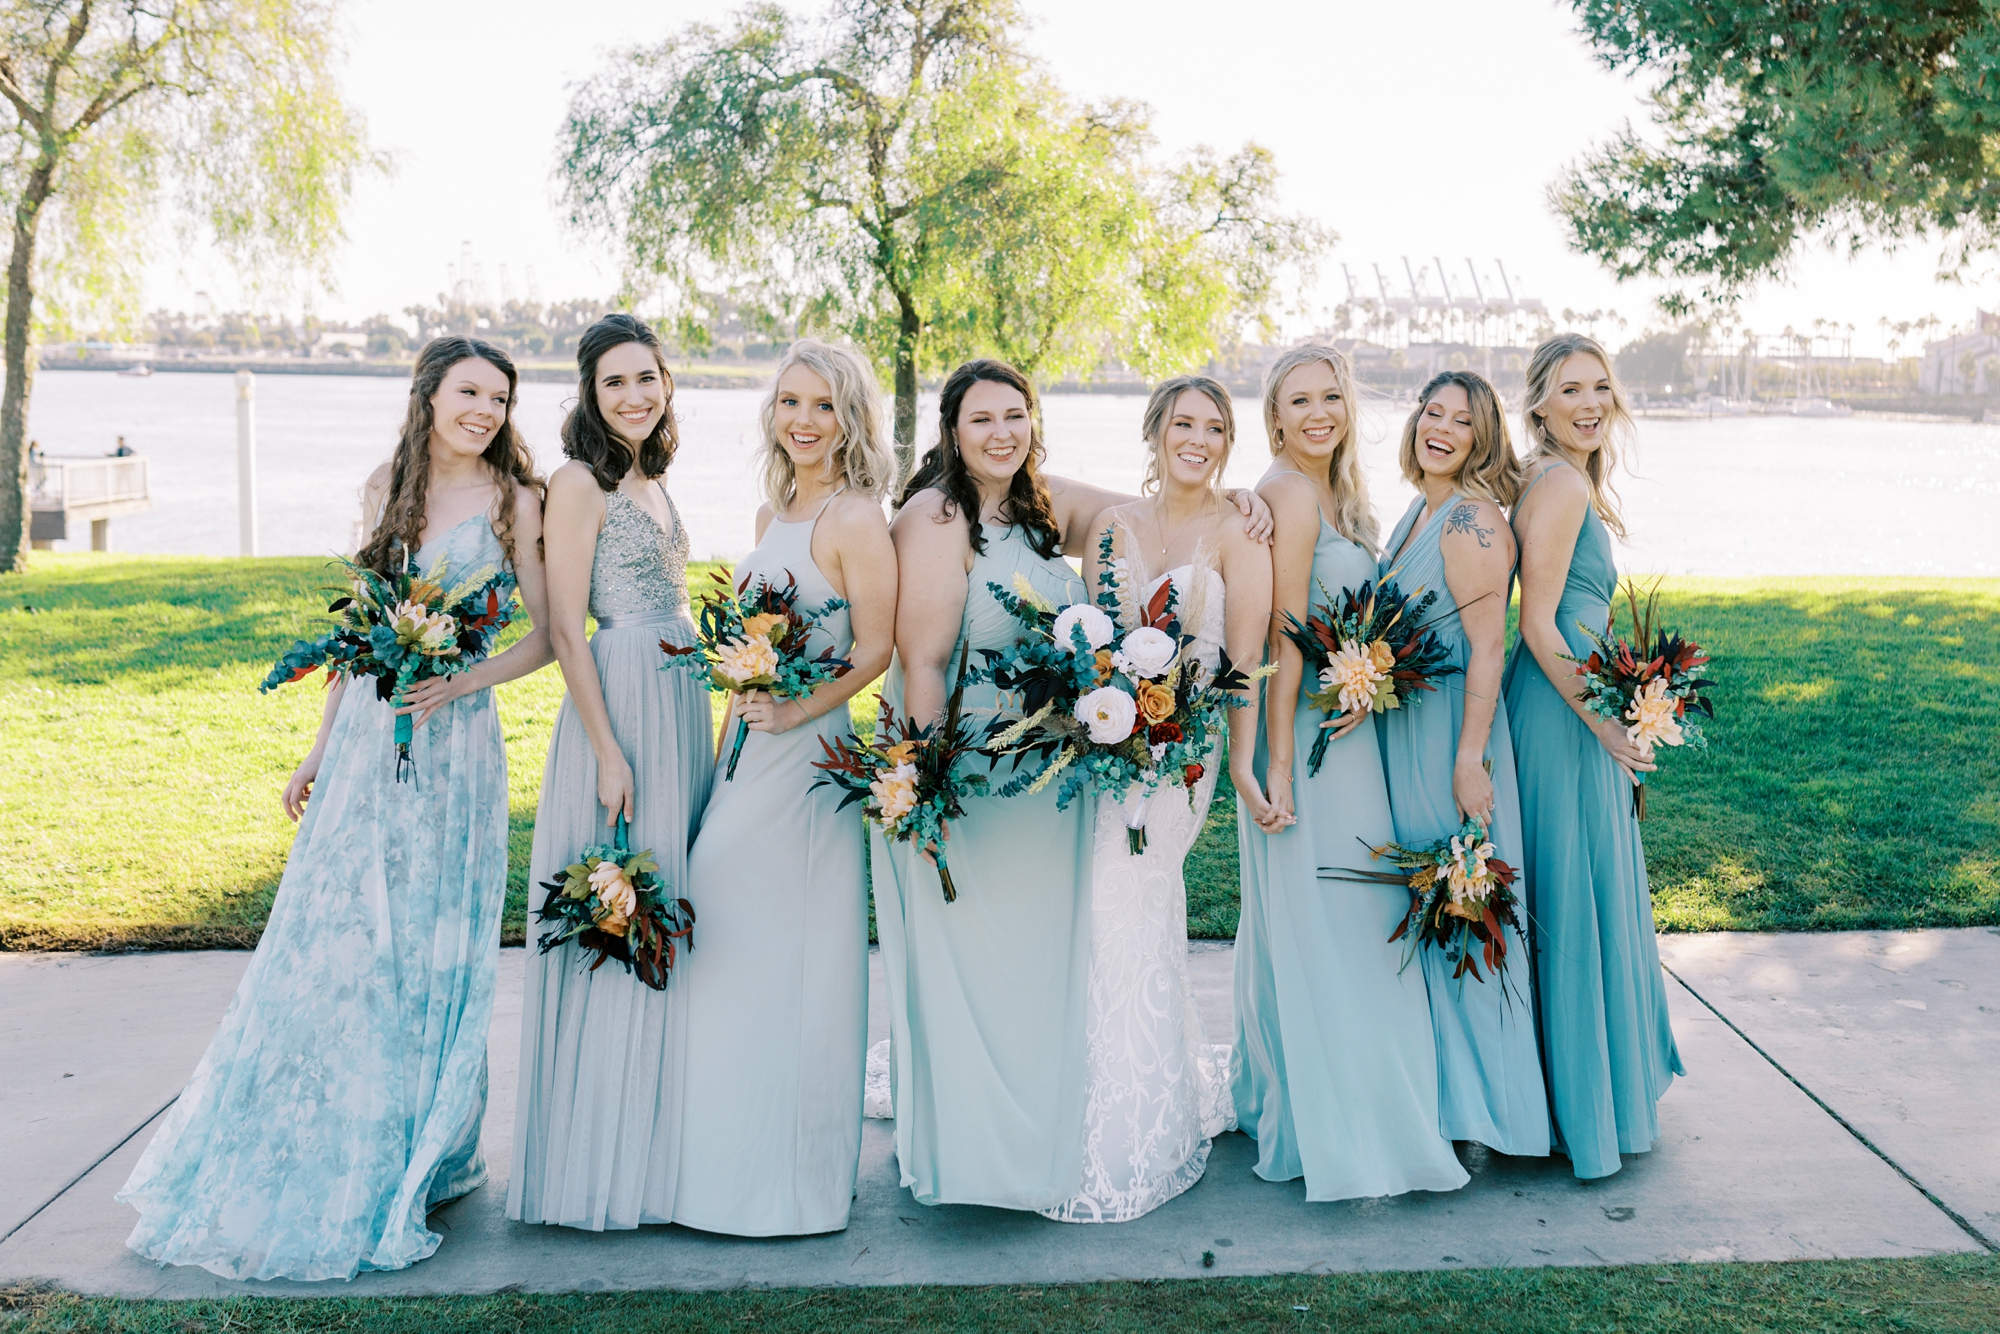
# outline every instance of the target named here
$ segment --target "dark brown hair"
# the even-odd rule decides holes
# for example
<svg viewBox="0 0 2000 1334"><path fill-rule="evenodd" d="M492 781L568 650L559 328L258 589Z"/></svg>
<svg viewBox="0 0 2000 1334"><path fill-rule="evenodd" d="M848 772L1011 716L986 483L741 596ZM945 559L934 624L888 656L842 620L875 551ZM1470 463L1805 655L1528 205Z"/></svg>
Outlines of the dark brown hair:
<svg viewBox="0 0 2000 1334"><path fill-rule="evenodd" d="M993 359L977 359L959 366L946 381L940 396L940 442L927 451L903 490L897 508L907 504L920 491L934 487L946 498L940 521L964 514L973 551L983 553L985 549L980 515L981 503L977 485L967 469L958 443L957 426L965 396L974 384L984 381L1006 385L1019 391L1026 402L1031 435L1026 458L1013 475L998 517L1002 522L1024 528L1031 548L1045 559L1053 559L1061 549L1062 535L1055 517L1052 499L1040 472L1044 453L1036 394L1030 380L1012 365Z"/></svg>
<svg viewBox="0 0 2000 1334"><path fill-rule="evenodd" d="M541 496L545 486L534 470L534 459L511 419L518 382L516 367L503 351L481 339L449 334L431 341L418 353L404 423L391 463L387 497L370 537L357 556L357 562L389 578L400 574L419 547L425 520L430 462L428 443L434 427L433 399L451 368L468 360L484 360L502 373L508 383L508 413L481 456L493 474L499 494L496 532L509 565L515 563L514 526L517 484Z"/></svg>
<svg viewBox="0 0 2000 1334"><path fill-rule="evenodd" d="M563 423L559 434L566 457L586 463L603 492L613 491L635 462L633 446L607 424L598 403L595 379L599 361L609 350L631 343L641 344L650 350L667 388L662 418L637 451L636 464L644 478L657 478L666 471L677 451L678 441L673 402L674 384L658 337L645 322L628 313L612 313L592 324L579 338L577 353L579 378L578 397Z"/></svg>

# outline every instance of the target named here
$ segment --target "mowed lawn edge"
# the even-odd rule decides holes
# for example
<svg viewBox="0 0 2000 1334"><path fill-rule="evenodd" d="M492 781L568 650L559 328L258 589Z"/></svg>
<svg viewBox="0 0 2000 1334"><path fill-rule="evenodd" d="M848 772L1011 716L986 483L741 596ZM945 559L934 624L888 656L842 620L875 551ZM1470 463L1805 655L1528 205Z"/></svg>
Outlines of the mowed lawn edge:
<svg viewBox="0 0 2000 1334"><path fill-rule="evenodd" d="M1584 1330L1645 1330L1652 1334L1705 1334L1711 1330L1920 1331L1942 1334L1989 1330L2000 1292L2000 1261L1984 1253L1921 1259L1571 1268L1483 1269L995 1287L891 1287L400 1298L234 1298L187 1301L116 1300L26 1288L0 1290L0 1322L27 1334L115 1331L125 1334L348 1330L364 1334L490 1334L532 1330L552 1334L628 1334L641 1330L716 1331L752 1328L777 1334L852 1328L1052 1334L1079 1329L1144 1334L1163 1329L1267 1331L1338 1330L1356 1334L1423 1334L1442 1329L1478 1334Z"/></svg>
<svg viewBox="0 0 2000 1334"><path fill-rule="evenodd" d="M322 698L312 682L260 696L255 688L278 653L318 624L333 571L315 558L224 559L37 553L27 572L0 581L0 949L229 948L255 944L293 835L276 795L311 741ZM1657 923L1665 930L1791 930L2000 924L2000 705L2000 579L1823 578L1670 578L1661 588L1668 621L1714 651L1720 715L1707 753L1671 752L1652 784L1646 834ZM496 691L508 750L511 834L507 940L521 940L528 900L526 867L544 755L563 689L554 667ZM1235 807L1224 782L1188 866L1190 934L1231 938L1237 915ZM857 700L857 724L872 724L874 691Z"/></svg>

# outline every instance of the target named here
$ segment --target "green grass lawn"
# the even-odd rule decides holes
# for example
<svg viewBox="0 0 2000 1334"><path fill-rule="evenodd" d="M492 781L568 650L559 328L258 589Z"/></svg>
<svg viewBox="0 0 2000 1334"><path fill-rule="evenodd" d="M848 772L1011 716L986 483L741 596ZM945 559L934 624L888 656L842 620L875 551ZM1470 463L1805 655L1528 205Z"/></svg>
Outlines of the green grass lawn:
<svg viewBox="0 0 2000 1334"><path fill-rule="evenodd" d="M0 948L206 947L254 944L291 839L276 797L315 731L321 699L310 683L260 697L255 687L279 651L314 624L328 570L320 559L234 560L37 553L27 574L0 578ZM1658 920L1664 929L1797 929L1999 924L2000 917L2000 650L2000 580L1830 579L1678 580L1664 586L1674 622L1713 648L1721 682L1715 744L1707 754L1672 754L1655 781L1646 828ZM526 906L526 860L547 736L562 694L554 668L497 692L509 753L513 861L507 931L518 940ZM1237 917L1234 812L1225 785L1188 867L1190 933L1231 937Z"/></svg>
<svg viewBox="0 0 2000 1334"><path fill-rule="evenodd" d="M107 1330L127 1334L221 1334L225 1331L358 1331L364 1334L604 1334L756 1329L781 1334L820 1330L1007 1331L1054 1334L1064 1331L1342 1331L1348 1334L1534 1334L1541 1331L1645 1331L1649 1334L1704 1334L1708 1331L1991 1331L2000 1302L2000 1262L1985 1254L1919 1260L1449 1271L1002 1288L888 1288L399 1299L250 1299L174 1302L119 1301L22 1290L0 1293L0 1321L28 1334Z"/></svg>

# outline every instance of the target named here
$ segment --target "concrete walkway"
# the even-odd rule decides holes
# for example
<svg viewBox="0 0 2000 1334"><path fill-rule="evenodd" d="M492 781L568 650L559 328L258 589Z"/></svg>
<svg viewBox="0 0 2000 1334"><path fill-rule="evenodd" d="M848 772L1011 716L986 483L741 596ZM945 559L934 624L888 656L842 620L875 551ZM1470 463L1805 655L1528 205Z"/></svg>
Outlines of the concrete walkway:
<svg viewBox="0 0 2000 1334"><path fill-rule="evenodd" d="M231 1284L194 1269L159 1270L123 1249L133 1215L111 1199L209 1037L249 956L230 953L131 956L0 955L0 1110L13 1140L0 1176L0 1283L40 1279L89 1293L183 1298L232 1292L393 1294L912 1283L1024 1283L1366 1269L1902 1256L1974 1250L2000 1233L2000 1047L2000 930L1661 938L1674 1021L1689 1072L1661 1103L1662 1143L1607 1180L1577 1183L1562 1160L1509 1159L1474 1147L1462 1151L1474 1182L1457 1193L1309 1206L1300 1183L1268 1184L1254 1177L1255 1144L1235 1133L1218 1140L1205 1179L1187 1194L1132 1225L1078 1227L982 1207L923 1208L898 1187L889 1124L866 1123L857 1203L847 1232L819 1238L746 1242L671 1227L597 1236L509 1223L502 1213L514 1107L522 952L503 952L486 1138L495 1180L431 1219L447 1238L435 1257L401 1273L363 1275L350 1285ZM1191 959L1211 1040L1226 1041L1231 1029L1228 946L1195 945ZM878 976L871 1030L884 1036Z"/></svg>

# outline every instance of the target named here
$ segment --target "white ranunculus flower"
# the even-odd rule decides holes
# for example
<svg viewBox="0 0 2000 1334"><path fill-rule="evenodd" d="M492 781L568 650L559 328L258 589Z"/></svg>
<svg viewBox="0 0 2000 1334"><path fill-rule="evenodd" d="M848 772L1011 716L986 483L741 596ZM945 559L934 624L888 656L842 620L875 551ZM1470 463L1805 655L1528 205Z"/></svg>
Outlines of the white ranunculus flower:
<svg viewBox="0 0 2000 1334"><path fill-rule="evenodd" d="M1073 715L1086 726L1091 742L1098 744L1114 744L1124 740L1131 735L1136 717L1136 705L1132 696L1114 686L1105 686L1090 692L1077 701Z"/></svg>
<svg viewBox="0 0 2000 1334"><path fill-rule="evenodd" d="M1115 669L1135 678L1156 679L1164 675L1174 662L1178 649L1175 639L1164 631L1151 627L1141 627L1128 634L1112 657L1112 664Z"/></svg>
<svg viewBox="0 0 2000 1334"><path fill-rule="evenodd" d="M1094 652L1110 643L1115 633L1115 625L1104 611L1087 603L1078 603L1066 607L1058 614L1053 627L1053 636L1056 643L1065 648L1073 649L1072 627L1082 625L1090 650Z"/></svg>

